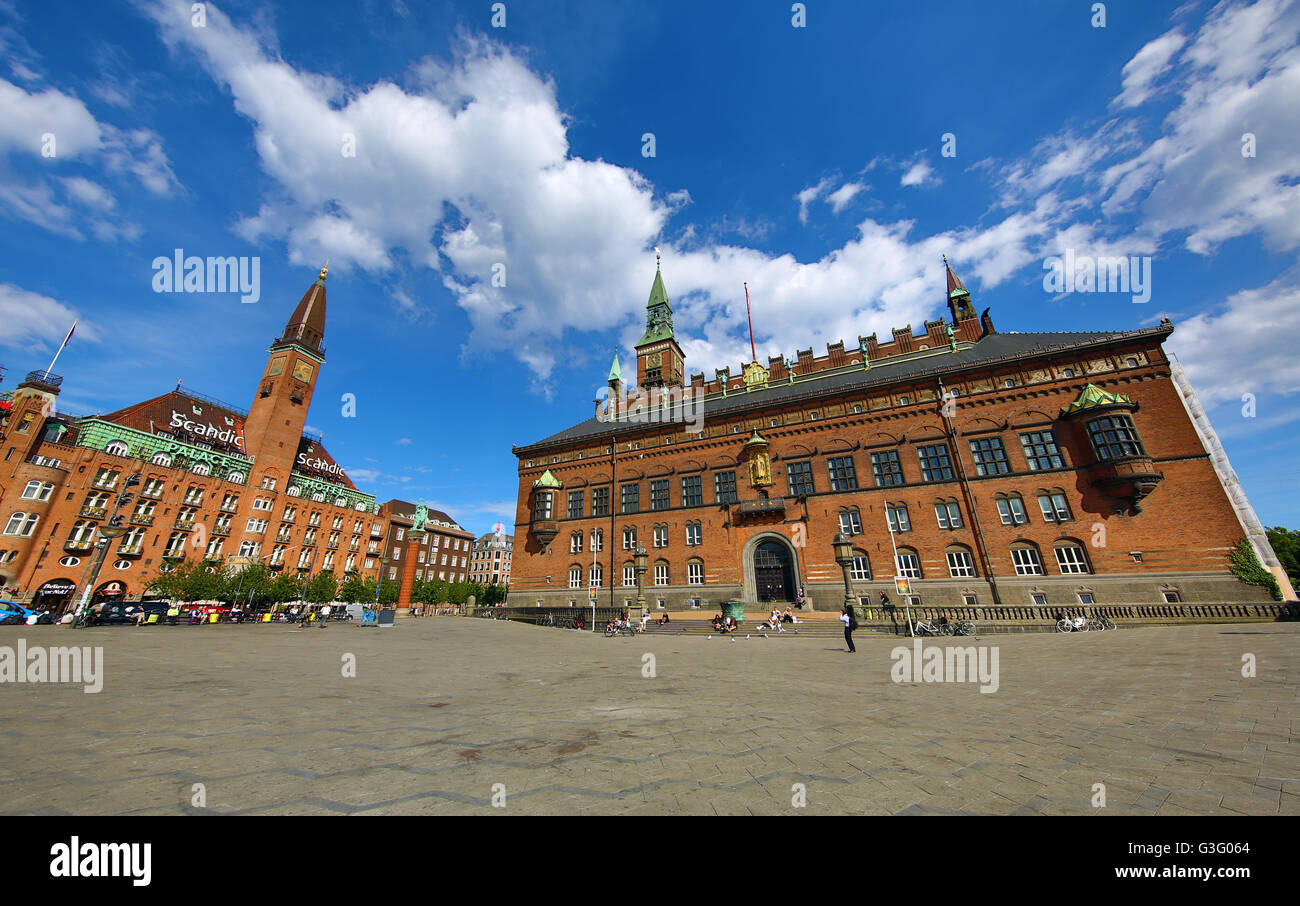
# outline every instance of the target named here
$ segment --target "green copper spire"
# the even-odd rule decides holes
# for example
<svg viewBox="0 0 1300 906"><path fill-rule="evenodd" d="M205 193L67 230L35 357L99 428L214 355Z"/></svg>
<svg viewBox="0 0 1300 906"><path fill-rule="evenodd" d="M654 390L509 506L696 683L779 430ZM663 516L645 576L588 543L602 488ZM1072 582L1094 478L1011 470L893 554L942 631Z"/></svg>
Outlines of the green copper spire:
<svg viewBox="0 0 1300 906"><path fill-rule="evenodd" d="M615 382L622 382L621 371L619 358L616 351L607 381L612 384Z"/></svg>
<svg viewBox="0 0 1300 906"><path fill-rule="evenodd" d="M674 338L671 310L669 300L658 264L658 252L656 252L657 262L656 273L647 305L647 330L636 346L667 339Z"/></svg>

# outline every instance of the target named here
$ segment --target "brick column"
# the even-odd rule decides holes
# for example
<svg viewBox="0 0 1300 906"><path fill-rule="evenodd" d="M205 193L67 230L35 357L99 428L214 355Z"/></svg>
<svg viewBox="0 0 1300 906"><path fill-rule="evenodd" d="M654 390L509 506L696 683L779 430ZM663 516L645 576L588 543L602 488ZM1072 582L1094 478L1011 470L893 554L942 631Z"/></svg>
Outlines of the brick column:
<svg viewBox="0 0 1300 906"><path fill-rule="evenodd" d="M411 596L420 547L421 540L425 533L421 531L407 531L406 538L406 559L402 569L401 582L396 608L399 612L405 609L409 613L411 605Z"/></svg>

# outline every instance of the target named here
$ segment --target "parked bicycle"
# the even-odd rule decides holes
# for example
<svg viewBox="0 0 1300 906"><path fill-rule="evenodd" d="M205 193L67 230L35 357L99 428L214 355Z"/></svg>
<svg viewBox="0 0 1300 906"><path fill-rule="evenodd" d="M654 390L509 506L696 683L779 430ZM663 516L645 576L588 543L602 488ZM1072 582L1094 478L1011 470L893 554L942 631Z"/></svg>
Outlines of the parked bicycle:
<svg viewBox="0 0 1300 906"><path fill-rule="evenodd" d="M613 637L621 635L631 636L635 636L639 630L635 625L620 620L612 621L605 626L605 637Z"/></svg>
<svg viewBox="0 0 1300 906"><path fill-rule="evenodd" d="M557 623L555 617L549 613L545 613L538 617L534 625L549 627L556 627Z"/></svg>
<svg viewBox="0 0 1300 906"><path fill-rule="evenodd" d="M1115 624L1107 618L1086 617L1081 616L1072 618L1068 617L1058 620L1055 631L1062 632L1077 632L1100 631L1107 629L1115 630Z"/></svg>
<svg viewBox="0 0 1300 906"><path fill-rule="evenodd" d="M950 626L954 636L975 636L977 633L977 628L974 622L969 620L959 620Z"/></svg>

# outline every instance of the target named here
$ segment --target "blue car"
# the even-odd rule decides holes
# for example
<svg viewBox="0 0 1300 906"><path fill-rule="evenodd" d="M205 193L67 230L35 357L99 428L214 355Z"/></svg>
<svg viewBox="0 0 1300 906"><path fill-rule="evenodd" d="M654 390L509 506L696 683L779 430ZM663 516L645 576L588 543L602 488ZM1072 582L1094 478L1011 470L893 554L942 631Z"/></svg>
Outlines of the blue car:
<svg viewBox="0 0 1300 906"><path fill-rule="evenodd" d="M37 615L38 622L49 623L53 621L47 612L34 610L12 601L2 600L0 604L0 625L23 625L31 615Z"/></svg>

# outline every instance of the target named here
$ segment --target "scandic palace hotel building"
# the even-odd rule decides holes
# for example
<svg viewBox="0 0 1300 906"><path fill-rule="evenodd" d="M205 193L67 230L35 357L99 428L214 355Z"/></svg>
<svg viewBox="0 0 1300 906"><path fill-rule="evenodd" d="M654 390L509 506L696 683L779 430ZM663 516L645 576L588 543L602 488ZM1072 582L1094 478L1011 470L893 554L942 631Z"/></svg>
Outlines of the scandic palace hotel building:
<svg viewBox="0 0 1300 906"><path fill-rule="evenodd" d="M406 559L417 558L420 577L465 581L473 536L442 512L428 512L428 531L418 546L403 539L415 505L398 500L378 505L373 495L359 491L316 436L304 430L315 386L325 360L326 270L322 269L273 343L247 412L178 386L169 393L105 415L78 418L59 414L55 405L63 377L34 371L0 402L0 578L4 595L58 611L82 593L100 540L97 529L117 517L125 532L110 542L91 600L138 600L163 568L184 558L245 565L260 561L276 571L287 569L304 578L328 570L341 579L350 571L371 579L387 566L386 579L397 579ZM118 509L118 498L126 492L134 497ZM129 476L139 474L140 484L127 488Z"/></svg>
<svg viewBox="0 0 1300 906"><path fill-rule="evenodd" d="M657 269L647 307L647 331L637 345L637 393L686 391L703 404L702 430L691 432L680 398L668 403L670 420L651 421L597 405L596 417L515 451L519 477L511 601L515 606L586 604L592 587L601 605L630 606L637 600L636 548L645 549L644 593L648 609L680 609L694 602L713 610L722 601L794 602L801 587L815 609L837 609L844 600L844 575L831 546L840 531L852 542L851 591L865 604L886 589L895 603L894 576L910 576L915 602L941 606L1136 604L1268 601L1267 590L1240 582L1230 571L1229 551L1245 537L1279 580L1288 600L1295 597L1186 378L1162 348L1174 325L1124 331L1000 334L949 266L947 273L947 318L894 330L892 338L860 337L855 347L832 343L823 357L798 349L797 359L747 363L739 375L720 368L713 379L686 375L662 275ZM617 357L609 377L611 400L627 395Z"/></svg>

